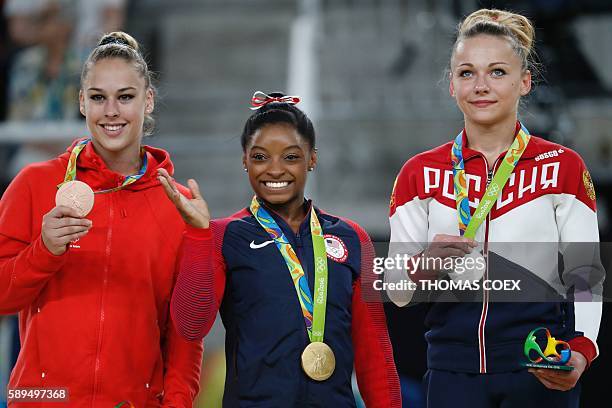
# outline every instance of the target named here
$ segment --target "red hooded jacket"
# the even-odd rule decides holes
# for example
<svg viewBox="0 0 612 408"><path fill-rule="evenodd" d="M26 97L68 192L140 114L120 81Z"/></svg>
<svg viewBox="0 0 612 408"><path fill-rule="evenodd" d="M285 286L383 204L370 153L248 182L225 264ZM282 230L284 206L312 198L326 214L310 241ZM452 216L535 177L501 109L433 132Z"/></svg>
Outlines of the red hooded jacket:
<svg viewBox="0 0 612 408"><path fill-rule="evenodd" d="M176 260L181 241L184 224L174 206L167 198L156 176L158 168L165 168L171 175L174 168L166 151L145 146L149 167L143 177L121 190L111 193L96 194L93 210L87 217L94 223L88 234L75 243L61 256L55 256L48 251L41 239L42 217L54 207L57 185L63 181L71 149L51 161L26 166L13 181L0 201L0 314L19 313L21 352L9 382L9 389L24 387L66 387L69 392L69 407L113 407L123 401L129 401L136 407L191 407L199 388L199 378L203 348L201 342L187 342L178 335L169 316L169 304L176 276ZM89 143L78 157L77 179L86 182L95 191L116 187L123 182L124 176L110 171ZM20 403L8 404L19 408Z"/></svg>

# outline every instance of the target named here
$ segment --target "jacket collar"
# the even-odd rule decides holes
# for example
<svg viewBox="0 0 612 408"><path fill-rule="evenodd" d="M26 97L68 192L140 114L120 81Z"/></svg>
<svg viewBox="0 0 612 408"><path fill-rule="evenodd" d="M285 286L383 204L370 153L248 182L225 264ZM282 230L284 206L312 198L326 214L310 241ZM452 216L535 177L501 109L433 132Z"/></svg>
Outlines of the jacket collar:
<svg viewBox="0 0 612 408"><path fill-rule="evenodd" d="M96 191L117 187L125 180L124 176L109 169L106 165L103 160L96 152L91 142L86 145L77 158L77 173L76 178L89 184L92 189ZM164 150L144 145L145 155L147 153L148 165L146 173L137 181L125 187L125 189L135 191L145 189L159 184L157 177L157 169L162 168L166 169L171 176L174 169L168 153ZM81 138L73 142L59 158L65 168L66 167L71 153L76 144L86 138Z"/></svg>
<svg viewBox="0 0 612 408"><path fill-rule="evenodd" d="M311 210L313 207L321 223L321 215L320 211L313 203L311 199L305 199L303 204L306 214L304 218L300 224L299 233L302 236L310 234L310 222ZM258 198L260 205L266 209L286 235L289 233L293 236L295 234L283 218L276 212L272 209L267 206L262 200Z"/></svg>
<svg viewBox="0 0 612 408"><path fill-rule="evenodd" d="M536 157L541 152L539 146L539 141L532 135L532 136L525 150L522 155L520 160L529 159ZM468 142L465 128L463 128L462 135L463 149L462 149L464 161L466 161L476 156L483 156L481 153L468 147ZM520 129L520 124L517 120L515 130L515 137ZM502 153L501 152L500 157L503 157L507 151L506 151Z"/></svg>

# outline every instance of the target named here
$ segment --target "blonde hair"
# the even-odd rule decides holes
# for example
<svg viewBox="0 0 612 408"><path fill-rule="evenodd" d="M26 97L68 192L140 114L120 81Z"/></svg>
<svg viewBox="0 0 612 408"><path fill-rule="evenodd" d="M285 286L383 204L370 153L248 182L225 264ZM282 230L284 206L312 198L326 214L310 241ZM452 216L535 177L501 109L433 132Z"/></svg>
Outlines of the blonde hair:
<svg viewBox="0 0 612 408"><path fill-rule="evenodd" d="M457 26L457 37L452 49L451 61L455 53L458 44L465 39L474 37L478 35L487 35L505 37L509 40L515 52L521 59L523 70L536 70L536 57L534 49L535 34L535 30L529 19L522 15L506 11L495 9L479 9L468 16Z"/></svg>
<svg viewBox="0 0 612 408"><path fill-rule="evenodd" d="M106 34L101 37L97 46L93 49L84 63L81 75L81 87L82 87L92 66L100 60L115 58L120 58L133 65L136 70L145 79L145 89L151 89L155 93L155 88L152 83L153 79L153 75L149 70L148 66L143 56L140 51L140 47L137 41L127 33L119 31ZM155 119L149 114L145 114L143 126L143 133L146 137L152 134L155 126Z"/></svg>

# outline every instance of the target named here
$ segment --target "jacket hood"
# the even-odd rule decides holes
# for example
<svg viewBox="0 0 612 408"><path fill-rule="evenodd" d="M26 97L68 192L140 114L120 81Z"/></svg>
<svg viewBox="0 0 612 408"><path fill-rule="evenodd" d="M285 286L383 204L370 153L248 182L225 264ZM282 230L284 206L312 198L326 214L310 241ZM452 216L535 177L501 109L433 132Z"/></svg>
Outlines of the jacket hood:
<svg viewBox="0 0 612 408"><path fill-rule="evenodd" d="M101 157L96 153L92 143L88 143L78 156L77 161L77 168L76 179L86 182L94 191L97 191L114 188L121 185L126 177L109 169L106 165ZM173 175L174 167L169 155L165 150L145 145L143 145L148 162L147 168L145 174L135 182L128 185L123 189L136 191L146 189L160 184L157 178L157 169L163 168L167 170L170 175ZM58 158L65 168L68 164L70 155L75 145L86 138L81 138L73 142Z"/></svg>

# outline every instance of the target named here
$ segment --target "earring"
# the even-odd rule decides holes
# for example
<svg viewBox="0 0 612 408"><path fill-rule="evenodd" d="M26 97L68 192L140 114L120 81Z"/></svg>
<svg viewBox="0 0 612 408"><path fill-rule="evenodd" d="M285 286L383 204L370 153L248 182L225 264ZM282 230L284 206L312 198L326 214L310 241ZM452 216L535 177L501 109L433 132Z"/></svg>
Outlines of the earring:
<svg viewBox="0 0 612 408"><path fill-rule="evenodd" d="M308 171L313 171L314 169L314 167L310 167L309 166Z"/></svg>
<svg viewBox="0 0 612 408"><path fill-rule="evenodd" d="M248 173L248 170L245 166L244 171Z"/></svg>

